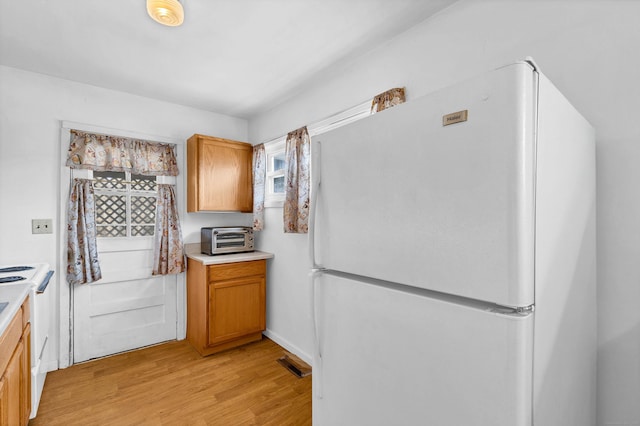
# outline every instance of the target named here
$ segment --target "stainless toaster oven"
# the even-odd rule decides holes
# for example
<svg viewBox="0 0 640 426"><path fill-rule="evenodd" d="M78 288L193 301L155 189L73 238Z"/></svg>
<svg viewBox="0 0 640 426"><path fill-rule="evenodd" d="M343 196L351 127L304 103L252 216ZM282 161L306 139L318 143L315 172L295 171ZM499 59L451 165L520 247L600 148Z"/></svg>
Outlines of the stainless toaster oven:
<svg viewBox="0 0 640 426"><path fill-rule="evenodd" d="M249 227L205 227L201 229L201 252L206 255L227 254L231 253L248 252L254 251L254 242L253 229Z"/></svg>

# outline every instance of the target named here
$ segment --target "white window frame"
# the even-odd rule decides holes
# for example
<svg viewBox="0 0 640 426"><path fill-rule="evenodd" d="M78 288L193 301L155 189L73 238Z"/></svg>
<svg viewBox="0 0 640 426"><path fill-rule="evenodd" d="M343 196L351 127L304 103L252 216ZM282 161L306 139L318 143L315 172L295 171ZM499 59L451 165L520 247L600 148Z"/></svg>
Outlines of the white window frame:
<svg viewBox="0 0 640 426"><path fill-rule="evenodd" d="M101 252L115 251L128 249L135 250L152 249L155 235L154 229L154 236L132 236L110 237L103 237L97 236L96 240ZM93 171L88 169L70 169L68 168L72 178L89 179L93 180ZM156 176L156 184L167 184L176 185L177 180L175 176ZM127 220L131 219L127 216Z"/></svg>
<svg viewBox="0 0 640 426"><path fill-rule="evenodd" d="M273 170L273 160L276 156L285 154L286 135L264 143L265 147L266 167L265 196L265 208L276 207L282 207L284 203L285 193L274 193L274 179L285 175L285 170L277 171ZM307 126L310 137L316 136L345 125L362 119L371 115L371 99L358 104L355 106Z"/></svg>
<svg viewBox="0 0 640 426"><path fill-rule="evenodd" d="M275 184L275 179L279 177L284 177L285 173L285 169L277 170L279 171L274 170L274 159L278 156L284 156L285 148L286 138L280 138L265 145L266 170L265 193L265 208L276 207L282 207L284 203L285 197L285 193L278 193L274 192Z"/></svg>
<svg viewBox="0 0 640 426"><path fill-rule="evenodd" d="M152 239L155 235L155 223L151 224L138 224L136 225L153 226L154 230L154 235L131 235L133 224L132 220L133 213L132 198L137 196L152 197L152 196L156 199L156 203L154 203L154 209L157 202L158 192L156 190L153 196L151 191L141 191L133 189L131 183L133 173L128 171L118 172L120 173L124 173L124 180L126 185L125 189L102 189L94 188L94 192L97 194L101 194L119 196L124 196L126 201L125 223L124 224L127 236L97 236L98 239L107 239L112 240L118 238L129 238L139 240L139 239L148 238ZM95 178L94 173L92 170L92 178ZM157 185L158 180L156 175L155 180Z"/></svg>

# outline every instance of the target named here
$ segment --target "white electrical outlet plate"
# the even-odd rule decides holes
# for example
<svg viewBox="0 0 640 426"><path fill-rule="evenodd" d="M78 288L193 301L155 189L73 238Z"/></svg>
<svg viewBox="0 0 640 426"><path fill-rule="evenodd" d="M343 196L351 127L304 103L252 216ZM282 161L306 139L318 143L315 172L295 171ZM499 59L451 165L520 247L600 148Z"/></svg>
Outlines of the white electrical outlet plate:
<svg viewBox="0 0 640 426"><path fill-rule="evenodd" d="M32 219L32 234L52 234L53 230L52 219Z"/></svg>

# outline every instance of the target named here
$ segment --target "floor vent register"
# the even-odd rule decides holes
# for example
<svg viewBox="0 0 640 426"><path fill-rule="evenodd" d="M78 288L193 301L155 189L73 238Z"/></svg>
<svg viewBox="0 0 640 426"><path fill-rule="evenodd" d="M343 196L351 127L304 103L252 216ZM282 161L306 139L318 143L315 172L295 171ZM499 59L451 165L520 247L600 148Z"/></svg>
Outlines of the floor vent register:
<svg viewBox="0 0 640 426"><path fill-rule="evenodd" d="M297 377L300 378L306 377L312 373L312 368L298 357L286 351L284 355L276 361Z"/></svg>

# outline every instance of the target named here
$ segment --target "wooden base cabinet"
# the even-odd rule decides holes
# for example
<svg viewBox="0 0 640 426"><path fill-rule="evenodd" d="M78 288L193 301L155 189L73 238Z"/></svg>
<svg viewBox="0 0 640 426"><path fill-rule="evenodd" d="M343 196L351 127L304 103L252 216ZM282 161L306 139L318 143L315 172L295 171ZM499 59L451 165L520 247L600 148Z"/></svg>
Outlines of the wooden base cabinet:
<svg viewBox="0 0 640 426"><path fill-rule="evenodd" d="M28 299L23 303L21 310L17 312L7 328L0 338L0 426L28 425L31 407L30 343L29 303Z"/></svg>
<svg viewBox="0 0 640 426"><path fill-rule="evenodd" d="M211 265L205 265L193 259L188 259L187 280L187 339L201 355L205 356L251 342L260 340L265 329L266 289L266 260L259 260Z"/></svg>

